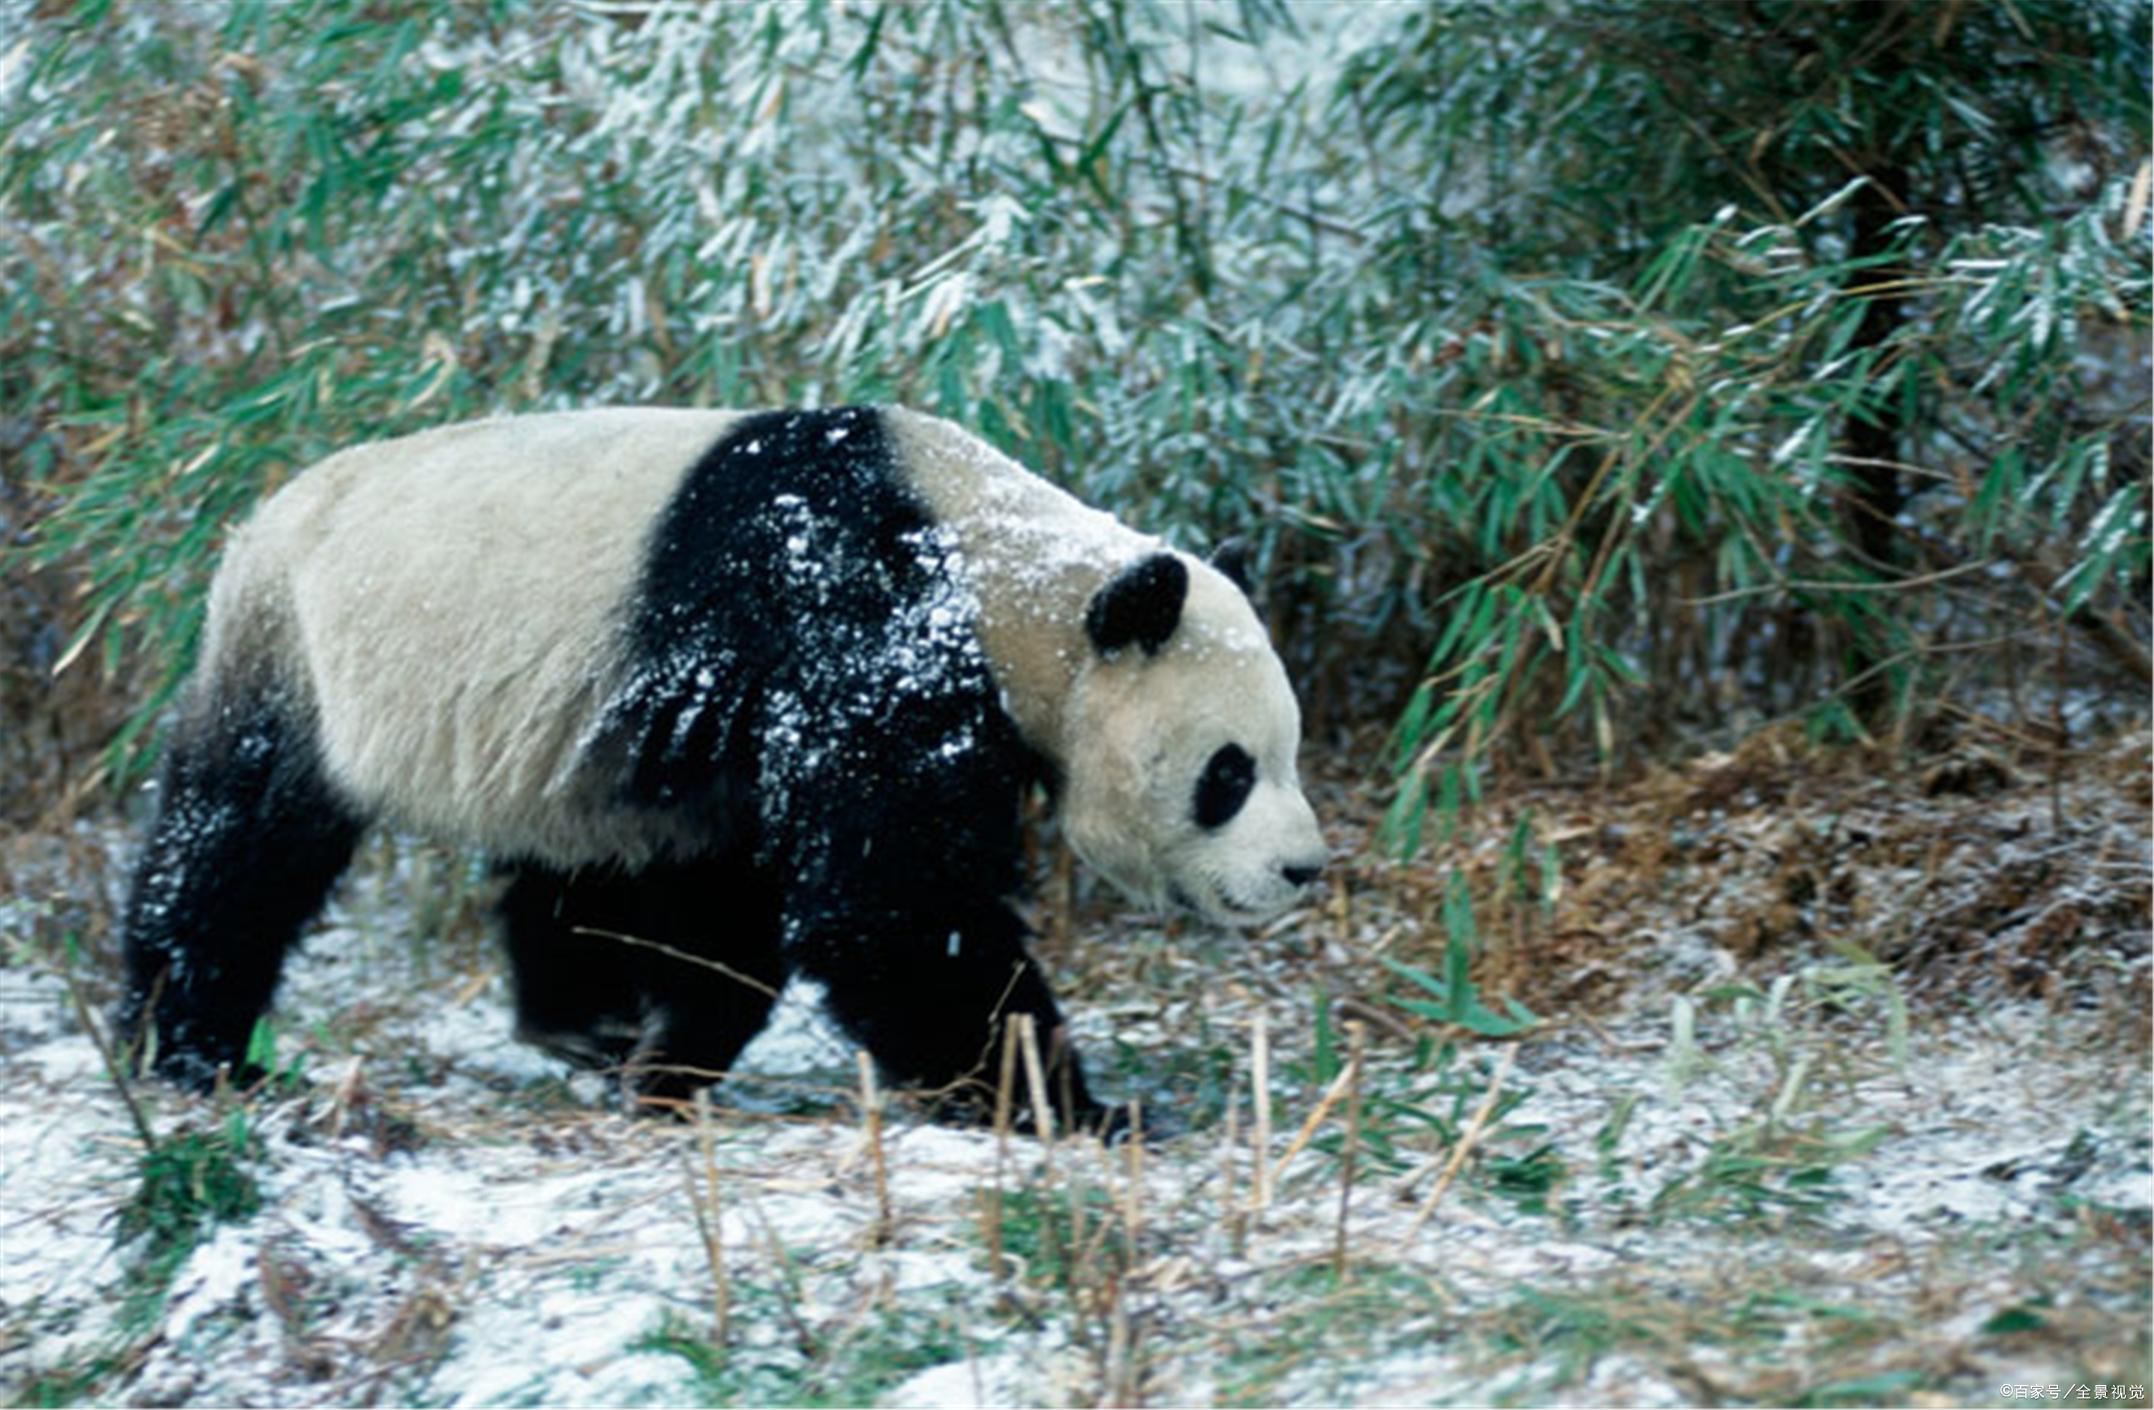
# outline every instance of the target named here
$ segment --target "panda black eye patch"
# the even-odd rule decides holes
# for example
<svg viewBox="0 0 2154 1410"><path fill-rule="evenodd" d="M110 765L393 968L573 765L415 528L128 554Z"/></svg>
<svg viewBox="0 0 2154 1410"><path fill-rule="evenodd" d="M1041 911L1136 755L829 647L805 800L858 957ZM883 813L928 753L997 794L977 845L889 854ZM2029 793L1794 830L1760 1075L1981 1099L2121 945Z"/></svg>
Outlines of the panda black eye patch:
<svg viewBox="0 0 2154 1410"><path fill-rule="evenodd" d="M1228 744L1217 750L1208 761L1197 783L1193 807L1194 819L1202 828L1215 829L1226 824L1239 812L1251 792L1255 779L1255 762L1249 754L1237 745Z"/></svg>

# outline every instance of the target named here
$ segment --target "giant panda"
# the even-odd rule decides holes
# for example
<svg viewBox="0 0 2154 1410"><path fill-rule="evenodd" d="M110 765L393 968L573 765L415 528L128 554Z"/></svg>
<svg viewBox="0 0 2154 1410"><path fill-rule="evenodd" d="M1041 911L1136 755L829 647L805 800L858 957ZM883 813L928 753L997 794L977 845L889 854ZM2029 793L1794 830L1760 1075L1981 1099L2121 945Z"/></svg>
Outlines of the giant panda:
<svg viewBox="0 0 2154 1410"><path fill-rule="evenodd" d="M1234 927L1277 915L1316 883L1326 849L1297 777L1298 709L1288 678L1242 588L1224 572L1083 505L951 423L901 408L752 412L643 408L528 415L451 426L339 452L292 479L233 534L212 584L199 662L170 735L155 821L135 870L122 928L128 985L120 1019L149 1066L196 1088L238 1075L292 939L321 906L365 827L377 821L483 850L507 879L499 904L520 1039L584 1064L620 1068L640 1100L674 1100L721 1074L760 1027L787 976L819 980L831 1015L895 1083L973 1096L1011 1015L1030 1014L1050 1046L1050 1084L1067 1122L1102 1121L1019 916L1022 796L1044 782L1075 853L1138 900Z"/></svg>

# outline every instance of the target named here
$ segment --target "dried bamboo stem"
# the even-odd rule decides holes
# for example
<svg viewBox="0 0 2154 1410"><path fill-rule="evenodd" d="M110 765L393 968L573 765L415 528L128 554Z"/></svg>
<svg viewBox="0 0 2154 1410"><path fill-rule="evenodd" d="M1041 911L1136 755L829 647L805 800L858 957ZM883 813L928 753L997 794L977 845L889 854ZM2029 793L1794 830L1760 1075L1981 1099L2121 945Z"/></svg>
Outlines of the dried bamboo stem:
<svg viewBox="0 0 2154 1410"><path fill-rule="evenodd" d="M988 1196L986 1240L989 1246L993 1276L998 1279L1005 1278L1003 1217L1016 1061L1018 1048L1017 1031L1013 1023L1003 1026L1000 1061L993 1119L996 1148L995 1178Z"/></svg>
<svg viewBox="0 0 2154 1410"><path fill-rule="evenodd" d="M1031 1014L1018 1014L1012 1020L1017 1026L1029 1093L1034 1112L1037 1135L1045 1147L1051 1147L1055 1133L1048 1087L1039 1047L1035 1020Z"/></svg>
<svg viewBox="0 0 2154 1410"><path fill-rule="evenodd" d="M1272 1191L1272 1182L1269 1165L1272 1130L1270 1095L1268 1026L1266 1014L1260 1009L1252 1019L1252 1092L1255 1148L1254 1183L1251 1195L1253 1211L1260 1213L1270 1205Z"/></svg>
<svg viewBox="0 0 2154 1410"><path fill-rule="evenodd" d="M1134 1097L1129 1103L1130 1123L1128 1139L1124 1142L1127 1180L1127 1196L1125 1202L1125 1238L1131 1259L1135 1260L1143 1225L1144 1156L1145 1158L1141 1104Z"/></svg>
<svg viewBox="0 0 2154 1410"><path fill-rule="evenodd" d="M1430 1218L1482 1133L1494 1109L1517 1053L1516 1046L1507 1048L1492 1077L1489 1087L1436 1183L1409 1227L1405 1238L1410 1240Z"/></svg>
<svg viewBox="0 0 2154 1410"><path fill-rule="evenodd" d="M691 1200L713 1279L714 1345L722 1349L728 1345L730 1328L730 1286L724 1259L720 1186L715 1158L709 1094L707 1089L697 1089L693 1099L694 1118L703 1165L703 1197Z"/></svg>
<svg viewBox="0 0 2154 1410"><path fill-rule="evenodd" d="M889 1240L894 1226L892 1216L882 1135L881 1107L872 1058L862 1050L857 1056L865 1135L873 1166L877 1214L869 1235L871 1245L880 1246Z"/></svg>
<svg viewBox="0 0 2154 1410"><path fill-rule="evenodd" d="M1348 1066L1340 1071L1326 1090L1297 1133L1286 1152L1272 1168L1270 1179L1274 1187L1282 1180L1287 1167L1309 1142L1315 1131L1345 1091L1354 1074L1352 1067Z"/></svg>
<svg viewBox="0 0 2154 1410"><path fill-rule="evenodd" d="M1230 1081L1221 1154L1222 1189L1220 1207L1225 1212L1231 1253L1238 1258L1242 1256L1246 1241L1246 1209L1237 1198L1235 1189L1236 1161L1239 1140L1238 1121L1240 1079L1237 1073Z"/></svg>

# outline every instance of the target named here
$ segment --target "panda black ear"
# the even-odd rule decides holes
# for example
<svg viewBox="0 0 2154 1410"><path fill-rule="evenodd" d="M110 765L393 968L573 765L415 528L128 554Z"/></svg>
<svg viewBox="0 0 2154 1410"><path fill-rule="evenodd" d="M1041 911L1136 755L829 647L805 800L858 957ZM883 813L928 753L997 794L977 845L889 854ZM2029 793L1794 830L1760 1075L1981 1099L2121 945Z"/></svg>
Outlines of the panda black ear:
<svg viewBox="0 0 2154 1410"><path fill-rule="evenodd" d="M1148 655L1156 654L1172 636L1178 624L1188 589L1188 571L1181 561L1170 553L1161 552L1148 556L1123 569L1094 593L1086 612L1085 629L1096 650L1104 655L1135 643Z"/></svg>
<svg viewBox="0 0 2154 1410"><path fill-rule="evenodd" d="M1246 597L1255 597L1251 575L1252 549L1247 539L1237 536L1226 540L1216 547L1209 559L1210 564L1238 587Z"/></svg>

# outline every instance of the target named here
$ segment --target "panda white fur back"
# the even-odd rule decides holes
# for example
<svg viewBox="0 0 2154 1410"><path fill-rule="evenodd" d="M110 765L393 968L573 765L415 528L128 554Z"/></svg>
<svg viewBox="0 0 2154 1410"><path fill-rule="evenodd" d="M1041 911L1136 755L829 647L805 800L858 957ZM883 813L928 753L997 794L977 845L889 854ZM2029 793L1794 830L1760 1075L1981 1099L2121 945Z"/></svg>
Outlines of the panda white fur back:
<svg viewBox="0 0 2154 1410"><path fill-rule="evenodd" d="M949 423L898 408L789 413L624 409L518 417L442 429L336 454L293 480L234 535L213 588L201 664L172 744L160 819L138 871L125 932L132 979L126 1021L169 1074L198 1084L237 1061L291 936L320 903L361 828L378 819L485 849L512 878L502 907L523 1036L579 1060L631 1066L636 1091L669 1097L712 1077L760 1025L768 999L591 936L630 933L734 966L762 987L797 969L824 980L835 1013L899 1081L964 1085L1012 1012L1059 1022L1005 899L1016 883L1015 799L1033 772L1052 781L1075 850L1134 896L1235 924L1277 913L1315 878L1324 848L1295 773L1299 718L1284 672L1243 592L1218 571L1088 508ZM247 901L230 870L279 867L290 883ZM1098 1118L1073 1054L1063 1054L1073 1120Z"/></svg>
<svg viewBox="0 0 2154 1410"><path fill-rule="evenodd" d="M532 855L569 867L609 861L644 864L664 845L663 825L616 808L577 771L607 692L623 666L616 643L650 528L688 470L741 414L677 409L608 409L467 423L342 451L299 475L234 536L213 589L201 672L212 679L229 669L230 656L267 648L315 709L326 772L357 804L402 826L507 855Z"/></svg>

